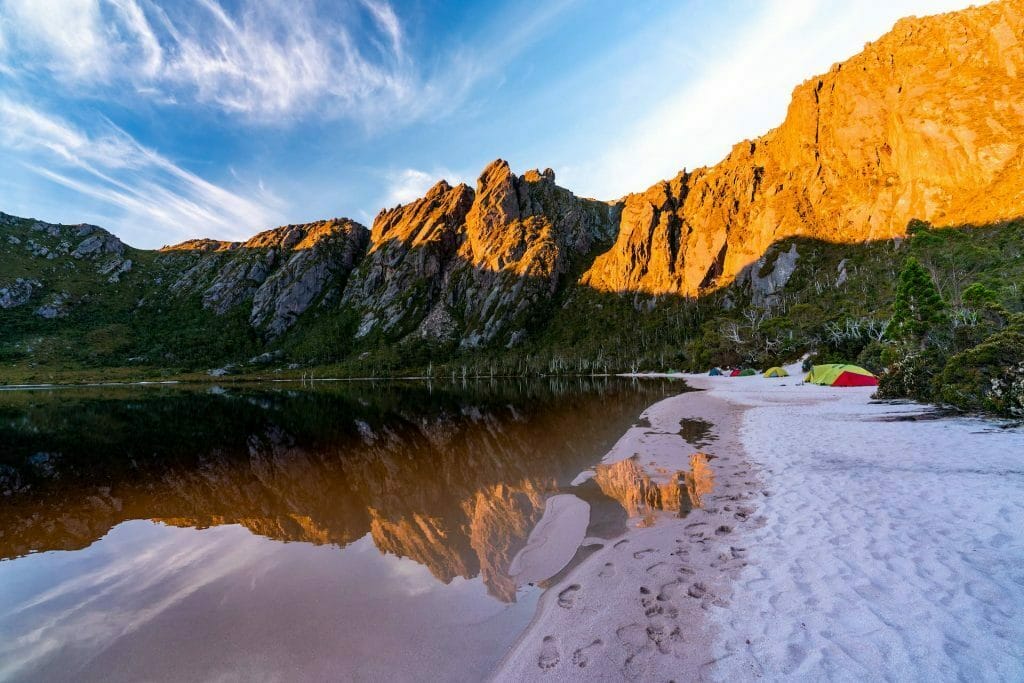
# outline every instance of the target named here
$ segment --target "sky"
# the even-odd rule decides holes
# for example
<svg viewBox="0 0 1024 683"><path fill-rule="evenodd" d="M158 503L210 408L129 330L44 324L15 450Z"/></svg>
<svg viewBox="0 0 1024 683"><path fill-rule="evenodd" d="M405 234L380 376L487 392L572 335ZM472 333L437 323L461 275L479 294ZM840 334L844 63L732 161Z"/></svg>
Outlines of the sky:
<svg viewBox="0 0 1024 683"><path fill-rule="evenodd" d="M376 0L0 0L0 211L54 222L99 224L136 247L156 247L198 237L238 240L277 225L346 216L370 226L378 210L414 200L439 179L473 184L484 166L495 158L506 158L516 172L552 167L559 183L579 195L611 200L687 169L718 162L735 143L781 124L793 87L880 37L902 16L932 14L966 7L963 0L630 0L467 1Z"/></svg>

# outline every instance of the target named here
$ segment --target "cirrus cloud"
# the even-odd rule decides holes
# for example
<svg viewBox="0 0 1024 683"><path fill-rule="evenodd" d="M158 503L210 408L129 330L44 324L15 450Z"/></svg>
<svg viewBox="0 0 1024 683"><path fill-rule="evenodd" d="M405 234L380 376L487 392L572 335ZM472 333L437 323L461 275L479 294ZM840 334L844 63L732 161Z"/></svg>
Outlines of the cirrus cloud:
<svg viewBox="0 0 1024 683"><path fill-rule="evenodd" d="M255 227L283 222L280 209L283 203L257 184L255 191L239 193L210 182L176 164L166 157L140 144L128 134L108 121L104 121L97 132L87 132L61 117L0 96L0 146L17 153L21 167L43 178L91 199L105 208L105 215L115 215L120 223L131 223L150 243L202 236L211 232L235 239L246 238Z"/></svg>
<svg viewBox="0 0 1024 683"><path fill-rule="evenodd" d="M315 112L318 117L358 119L371 126L387 111L389 120L415 119L439 105L438 88L430 85L406 54L404 30L393 8L383 0L355 0L332 7L328 12L308 1L246 0L232 10L214 0L158 6L139 0L0 0L2 43L7 45L3 61L6 72L27 74L43 72L84 93L105 92L121 84L160 103L196 103L261 123L280 123Z"/></svg>

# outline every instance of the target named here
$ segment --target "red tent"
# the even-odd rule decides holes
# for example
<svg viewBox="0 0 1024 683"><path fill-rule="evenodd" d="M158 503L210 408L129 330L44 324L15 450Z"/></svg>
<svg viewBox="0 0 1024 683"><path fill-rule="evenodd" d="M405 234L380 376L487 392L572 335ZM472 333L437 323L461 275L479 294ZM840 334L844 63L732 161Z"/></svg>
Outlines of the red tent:
<svg viewBox="0 0 1024 683"><path fill-rule="evenodd" d="M871 372L858 366L847 364L825 364L813 366L806 376L805 381L820 385L841 387L878 386L878 380Z"/></svg>
<svg viewBox="0 0 1024 683"><path fill-rule="evenodd" d="M877 386L879 383L877 378L873 376L860 374L847 371L840 373L831 386L845 387L864 386Z"/></svg>
<svg viewBox="0 0 1024 683"><path fill-rule="evenodd" d="M732 377L737 377L741 375L741 371L738 367L731 372L729 376Z"/></svg>

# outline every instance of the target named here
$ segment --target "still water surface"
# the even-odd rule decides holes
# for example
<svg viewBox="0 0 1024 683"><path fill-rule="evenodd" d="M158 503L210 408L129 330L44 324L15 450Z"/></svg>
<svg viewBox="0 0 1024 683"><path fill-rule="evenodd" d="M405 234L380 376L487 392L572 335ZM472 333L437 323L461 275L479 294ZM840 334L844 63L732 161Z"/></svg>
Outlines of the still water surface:
<svg viewBox="0 0 1024 683"><path fill-rule="evenodd" d="M649 404L684 389L677 383L609 379L452 386L417 384L334 384L308 389L273 387L149 387L0 392L0 679L57 680L474 680L485 676L532 617L541 588L515 585L506 570L543 512L545 500L598 460ZM612 535L623 526L628 511L594 487L589 500L595 512L591 535Z"/></svg>

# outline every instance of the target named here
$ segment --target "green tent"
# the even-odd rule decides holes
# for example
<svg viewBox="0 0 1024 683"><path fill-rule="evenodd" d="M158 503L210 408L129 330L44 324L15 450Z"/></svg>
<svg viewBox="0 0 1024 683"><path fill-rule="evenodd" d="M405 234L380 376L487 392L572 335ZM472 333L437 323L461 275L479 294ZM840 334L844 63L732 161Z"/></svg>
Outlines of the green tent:
<svg viewBox="0 0 1024 683"><path fill-rule="evenodd" d="M747 368L742 370L739 374L739 376L753 376L757 374L756 370L749 368Z"/></svg>
<svg viewBox="0 0 1024 683"><path fill-rule="evenodd" d="M805 376L804 381L810 383L828 386L848 387L853 386L875 386L879 383L877 377L869 371L858 366L847 364L825 364L813 366L810 372Z"/></svg>
<svg viewBox="0 0 1024 683"><path fill-rule="evenodd" d="M790 375L784 368L776 366L771 368L764 372L764 377L786 377Z"/></svg>

